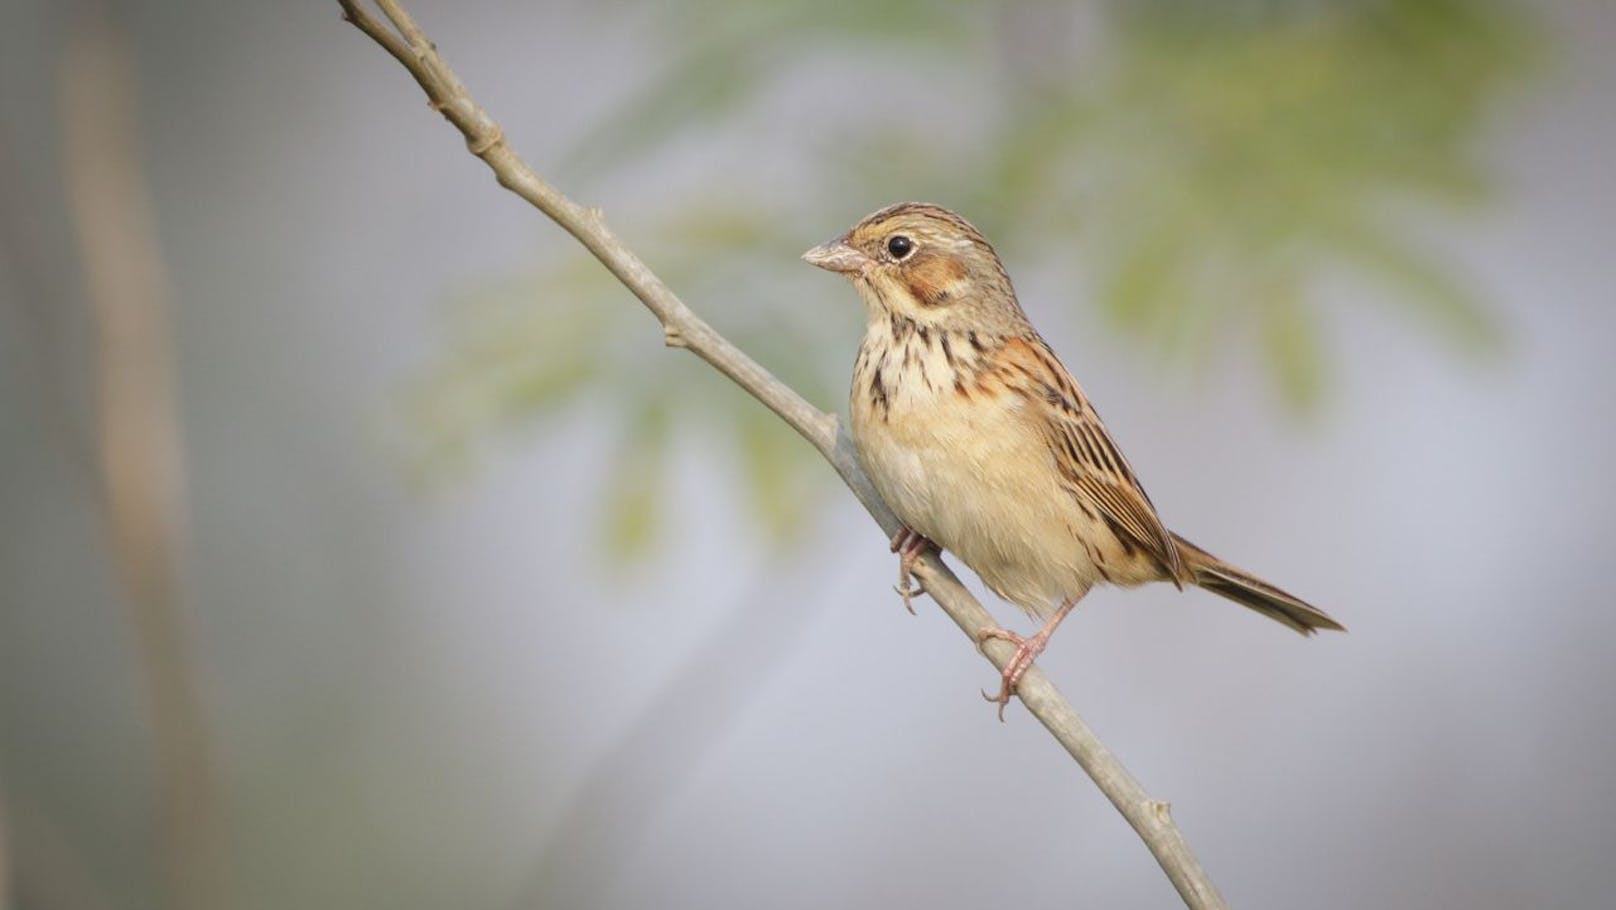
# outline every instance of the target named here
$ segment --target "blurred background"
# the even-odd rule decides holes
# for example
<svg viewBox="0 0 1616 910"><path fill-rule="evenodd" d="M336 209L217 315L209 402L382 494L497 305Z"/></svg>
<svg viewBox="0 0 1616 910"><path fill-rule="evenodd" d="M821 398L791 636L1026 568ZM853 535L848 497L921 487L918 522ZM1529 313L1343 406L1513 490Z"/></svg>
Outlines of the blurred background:
<svg viewBox="0 0 1616 910"><path fill-rule="evenodd" d="M1019 707L1002 727L976 694L995 674L935 609L903 613L884 537L805 444L693 357L665 351L653 320L564 234L493 183L400 67L325 4L8 2L0 4L0 721L0 907L15 908L1091 906L1166 907L1178 901L1147 852L1095 788ZM603 206L617 231L705 317L822 407L840 411L863 316L852 290L796 257L881 204L920 198L957 208L996 241L1032 318L1085 385L1173 528L1323 606L1353 630L1306 641L1208 594L1159 588L1093 594L1040 662L1179 824L1234 907L1602 907L1616 886L1616 612L1601 585L1615 526L1611 279L1616 8L1600 1L1394 0L1103 3L416 2L410 7L519 152L579 201Z"/></svg>

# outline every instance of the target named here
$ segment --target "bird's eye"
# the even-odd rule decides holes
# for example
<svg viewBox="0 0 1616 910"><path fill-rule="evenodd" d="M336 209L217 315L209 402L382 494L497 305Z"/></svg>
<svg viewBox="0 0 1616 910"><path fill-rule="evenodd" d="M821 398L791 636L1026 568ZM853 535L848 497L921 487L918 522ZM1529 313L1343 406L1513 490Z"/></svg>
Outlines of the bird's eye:
<svg viewBox="0 0 1616 910"><path fill-rule="evenodd" d="M911 253L914 247L913 241L905 235L895 235L887 241L886 248L889 254L896 260L901 260Z"/></svg>

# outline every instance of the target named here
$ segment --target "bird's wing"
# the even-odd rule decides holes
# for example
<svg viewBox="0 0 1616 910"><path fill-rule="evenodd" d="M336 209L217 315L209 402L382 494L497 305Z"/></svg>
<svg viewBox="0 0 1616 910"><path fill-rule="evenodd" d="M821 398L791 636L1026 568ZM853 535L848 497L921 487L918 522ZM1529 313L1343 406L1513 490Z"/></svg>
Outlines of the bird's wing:
<svg viewBox="0 0 1616 910"><path fill-rule="evenodd" d="M1055 465L1076 496L1096 510L1114 532L1144 549L1161 564L1175 584L1190 580L1177 548L1134 473L1073 378L1041 337L1011 339L1005 350L1006 361L1033 385L1025 390L1030 414L1042 425Z"/></svg>

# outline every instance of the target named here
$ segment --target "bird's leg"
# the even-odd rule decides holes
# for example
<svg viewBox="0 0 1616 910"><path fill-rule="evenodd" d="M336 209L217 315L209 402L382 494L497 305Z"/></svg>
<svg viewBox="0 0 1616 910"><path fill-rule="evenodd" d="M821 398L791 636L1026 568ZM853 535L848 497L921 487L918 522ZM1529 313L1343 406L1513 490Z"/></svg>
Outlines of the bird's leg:
<svg viewBox="0 0 1616 910"><path fill-rule="evenodd" d="M899 555L899 582L895 590L900 594L905 608L912 614L916 613L911 603L913 596L923 593L923 589L913 575L914 566L926 552L935 548L935 544L927 538L904 525L891 539L891 551Z"/></svg>
<svg viewBox="0 0 1616 910"><path fill-rule="evenodd" d="M1003 669L1001 689L996 697L981 692L985 699L999 705L999 719L1004 722L1004 712L1013 693L1022 677L1035 660L1045 649L1050 638L1055 630L1076 605L1077 598L1067 598L1039 631L1032 636L1025 637L1002 628L988 627L979 631L978 641L979 647L990 639L1001 639L1016 644L1016 651Z"/></svg>

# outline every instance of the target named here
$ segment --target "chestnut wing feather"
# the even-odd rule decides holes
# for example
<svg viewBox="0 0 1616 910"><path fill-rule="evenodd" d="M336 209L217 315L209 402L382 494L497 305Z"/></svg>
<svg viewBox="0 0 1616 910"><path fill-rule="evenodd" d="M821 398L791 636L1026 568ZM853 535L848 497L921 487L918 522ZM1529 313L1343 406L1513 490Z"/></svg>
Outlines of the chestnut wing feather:
<svg viewBox="0 0 1616 910"><path fill-rule="evenodd" d="M1058 469L1076 496L1099 512L1116 533L1124 535L1156 559L1176 585L1191 580L1174 542L1138 480L1101 421L1074 380L1041 338L1015 339L1006 346L1007 360L1034 385L1027 390L1033 412L1042 425Z"/></svg>

